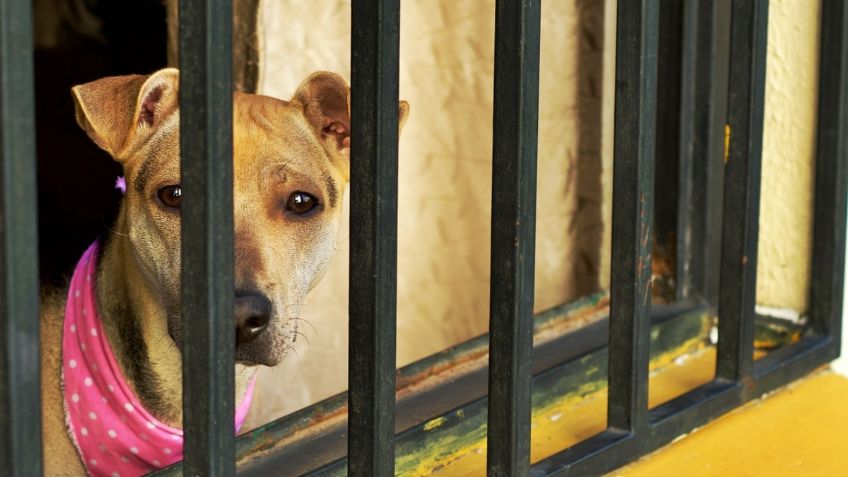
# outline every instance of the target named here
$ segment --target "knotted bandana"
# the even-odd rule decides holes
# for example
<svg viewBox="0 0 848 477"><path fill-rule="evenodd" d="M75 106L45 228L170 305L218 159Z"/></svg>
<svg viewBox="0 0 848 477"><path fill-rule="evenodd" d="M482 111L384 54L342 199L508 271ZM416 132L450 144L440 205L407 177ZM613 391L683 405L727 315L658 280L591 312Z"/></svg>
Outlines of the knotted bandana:
<svg viewBox="0 0 848 477"><path fill-rule="evenodd" d="M163 424L145 410L125 380L102 328L97 312L95 296L95 277L98 246L96 242L89 247L76 266L69 290L65 313L63 337L63 379L66 420L75 444L90 475L98 477L133 477L146 474L182 460L183 446L183 431ZM235 412L235 427L237 432L244 422L252 401L255 379L251 379L244 397Z"/></svg>

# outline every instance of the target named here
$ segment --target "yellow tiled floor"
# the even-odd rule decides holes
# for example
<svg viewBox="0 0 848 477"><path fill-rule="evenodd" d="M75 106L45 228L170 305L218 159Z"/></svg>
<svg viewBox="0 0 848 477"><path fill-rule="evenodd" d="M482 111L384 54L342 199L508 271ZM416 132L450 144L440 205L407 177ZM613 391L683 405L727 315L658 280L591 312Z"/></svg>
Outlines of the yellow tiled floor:
<svg viewBox="0 0 848 477"><path fill-rule="evenodd" d="M793 476L848 477L848 378L826 370L804 379L764 399L753 402L719 419L684 438L609 475L627 477L682 477L711 476L732 477L759 476L768 477Z"/></svg>

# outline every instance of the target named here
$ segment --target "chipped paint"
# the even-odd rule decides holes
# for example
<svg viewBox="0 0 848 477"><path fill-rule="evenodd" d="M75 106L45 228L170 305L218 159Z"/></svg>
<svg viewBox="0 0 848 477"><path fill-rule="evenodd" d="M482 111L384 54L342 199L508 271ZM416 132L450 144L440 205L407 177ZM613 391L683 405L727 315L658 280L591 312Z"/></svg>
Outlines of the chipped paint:
<svg viewBox="0 0 848 477"><path fill-rule="evenodd" d="M604 348L535 375L532 399L531 444L531 458L535 462L604 430L606 423L607 352ZM481 475L486 463L487 401L483 398L427 421L400 434L396 440L396 475L410 476L429 475ZM658 323L652 327L650 371L649 404L652 408L712 379L714 375L715 346L710 344L709 335L717 319L704 312L693 311ZM287 424L288 429L300 429L294 435L286 434L279 425L252 432L250 441L240 439L239 464L246 464L288 444L308 440L303 434L318 435L332 423L344 418L346 400L337 397L312 412L304 412ZM770 349L793 342L800 336L798 326L784 321L760 316L757 321L756 340L758 357L765 355ZM559 309L549 315L538 316L537 331L563 319L563 309ZM322 471L319 475L344 475L345 467L343 461ZM569 310L581 313L608 299L591 300ZM439 359L450 361L452 354L447 352ZM420 370L408 370L417 375ZM274 441L274 436L284 436Z"/></svg>
<svg viewBox="0 0 848 477"><path fill-rule="evenodd" d="M532 400L531 443L532 460L536 461L560 451L565 446L581 441L603 430L606 423L606 388L607 354L602 350L587 355L558 369L542 373L535 378ZM486 460L486 446L487 416L485 399L481 399L459 410L443 415L436 428L430 428L431 421L400 436L397 442L396 475L405 476L440 475L482 475ZM656 371L662 368L690 368L698 359L687 360L682 366L673 365L675 359L684 354L695 354L706 348L707 336L713 320L706 314L692 314L654 326L652 333L652 349L651 370ZM685 386L672 387L664 394L658 394L652 385L652 406L662 403L688 390ZM702 378L684 377L683 382L688 386L693 380L705 382L712 378L711 374ZM661 378L662 373L655 373L652 383Z"/></svg>
<svg viewBox="0 0 848 477"><path fill-rule="evenodd" d="M446 422L446 417L438 417L427 422L423 427L423 431L430 431L439 427Z"/></svg>

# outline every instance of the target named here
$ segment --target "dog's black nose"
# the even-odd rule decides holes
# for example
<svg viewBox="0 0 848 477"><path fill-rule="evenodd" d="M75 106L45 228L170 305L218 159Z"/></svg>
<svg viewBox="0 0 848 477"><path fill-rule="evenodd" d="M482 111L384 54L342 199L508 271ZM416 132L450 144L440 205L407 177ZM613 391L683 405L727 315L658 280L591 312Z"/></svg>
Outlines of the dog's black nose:
<svg viewBox="0 0 848 477"><path fill-rule="evenodd" d="M236 346L247 344L255 340L267 327L269 323L271 315L271 301L265 296L258 293L236 293L234 305L234 310L236 322Z"/></svg>

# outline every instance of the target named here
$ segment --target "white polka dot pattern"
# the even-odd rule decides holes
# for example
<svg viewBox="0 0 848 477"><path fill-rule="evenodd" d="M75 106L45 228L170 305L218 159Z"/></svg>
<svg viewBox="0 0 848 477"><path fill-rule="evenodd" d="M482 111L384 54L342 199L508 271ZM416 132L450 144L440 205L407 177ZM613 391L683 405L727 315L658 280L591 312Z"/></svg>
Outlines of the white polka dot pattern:
<svg viewBox="0 0 848 477"><path fill-rule="evenodd" d="M73 291L66 304L62 349L63 377L67 420L89 474L95 477L136 477L167 466L182 459L183 435L182 431L163 424L145 410L123 377L97 316L94 290L97 248L96 242L87 250L74 272L70 287ZM236 430L243 423L251 402L255 381L250 382L245 396L236 410Z"/></svg>

